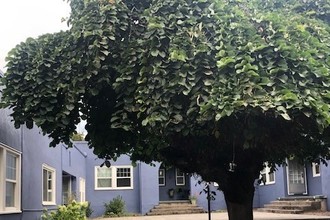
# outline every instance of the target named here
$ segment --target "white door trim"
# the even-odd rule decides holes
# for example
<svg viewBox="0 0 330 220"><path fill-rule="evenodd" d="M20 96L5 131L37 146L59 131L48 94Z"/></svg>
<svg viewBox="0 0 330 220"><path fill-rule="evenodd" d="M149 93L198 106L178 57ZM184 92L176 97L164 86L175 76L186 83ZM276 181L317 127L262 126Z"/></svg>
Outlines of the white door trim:
<svg viewBox="0 0 330 220"><path fill-rule="evenodd" d="M299 194L295 194L290 192L290 189L289 184L290 186L289 177L290 179L289 174L289 159L286 159L286 173L287 187L287 191L288 195L297 195ZM305 192L302 193L302 195L306 195L308 194L307 189L307 182L306 167L307 166L303 165L304 169L304 180Z"/></svg>

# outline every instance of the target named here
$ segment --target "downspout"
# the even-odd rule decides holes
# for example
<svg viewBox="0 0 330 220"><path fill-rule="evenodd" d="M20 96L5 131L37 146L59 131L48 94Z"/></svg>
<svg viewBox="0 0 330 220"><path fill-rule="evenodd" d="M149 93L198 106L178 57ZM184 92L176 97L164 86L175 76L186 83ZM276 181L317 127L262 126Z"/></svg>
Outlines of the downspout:
<svg viewBox="0 0 330 220"><path fill-rule="evenodd" d="M142 191L142 181L143 183L141 175L142 173L142 167L140 162L138 162L138 166L139 180L139 203L140 213L143 214L145 214L141 211L143 211L142 208L143 208L142 206L143 202L142 195L143 194Z"/></svg>
<svg viewBox="0 0 330 220"><path fill-rule="evenodd" d="M62 144L61 147L61 153L60 158L61 156L60 163L61 163L60 167L61 171L60 174L60 180L61 182L59 186L60 186L59 189L61 186L60 195L60 204L63 205L63 152L64 144Z"/></svg>
<svg viewBox="0 0 330 220"><path fill-rule="evenodd" d="M23 201L22 197L23 193L23 177L24 179L23 171L22 166L23 168L23 164L24 150L23 152L24 143L23 145L24 137L23 139L24 131L23 133L24 126L21 126L20 130L21 130L20 144L21 146L21 160L20 164L21 174L21 183L20 188L21 188L20 192L21 190L20 198L21 208L22 214L19 216L21 216L20 219L23 220L24 211L23 206Z"/></svg>

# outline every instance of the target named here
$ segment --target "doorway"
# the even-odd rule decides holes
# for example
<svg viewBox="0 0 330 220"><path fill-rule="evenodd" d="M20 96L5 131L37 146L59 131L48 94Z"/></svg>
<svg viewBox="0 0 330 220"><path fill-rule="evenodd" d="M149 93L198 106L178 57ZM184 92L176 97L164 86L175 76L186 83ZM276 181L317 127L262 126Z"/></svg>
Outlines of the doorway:
<svg viewBox="0 0 330 220"><path fill-rule="evenodd" d="M288 159L287 162L287 175L288 195L306 195L307 193L306 170L305 166L295 159Z"/></svg>
<svg viewBox="0 0 330 220"><path fill-rule="evenodd" d="M158 176L159 180L159 197L160 201L186 200L188 200L190 193L190 176L176 168L171 168L167 169L161 166L159 170Z"/></svg>

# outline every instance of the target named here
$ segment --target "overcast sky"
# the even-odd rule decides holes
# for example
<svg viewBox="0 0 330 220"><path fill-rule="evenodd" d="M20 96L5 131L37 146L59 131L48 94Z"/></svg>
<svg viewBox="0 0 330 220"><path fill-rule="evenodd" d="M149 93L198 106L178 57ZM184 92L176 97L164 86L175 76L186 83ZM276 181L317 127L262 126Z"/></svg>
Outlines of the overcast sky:
<svg viewBox="0 0 330 220"><path fill-rule="evenodd" d="M67 29L66 22L61 22L61 19L69 17L70 7L66 0L65 1L61 0L0 0L0 69L4 71L5 69L5 58L8 52L19 43L26 40L29 37L35 37L47 33L52 33Z"/></svg>
<svg viewBox="0 0 330 220"><path fill-rule="evenodd" d="M70 8L67 0L0 0L0 69L5 72L5 58L8 52L18 44L30 37L34 38L46 33L52 33L67 29L68 28L66 22L62 22L62 18L67 18L70 13ZM78 132L87 134L84 128L85 121L77 127Z"/></svg>

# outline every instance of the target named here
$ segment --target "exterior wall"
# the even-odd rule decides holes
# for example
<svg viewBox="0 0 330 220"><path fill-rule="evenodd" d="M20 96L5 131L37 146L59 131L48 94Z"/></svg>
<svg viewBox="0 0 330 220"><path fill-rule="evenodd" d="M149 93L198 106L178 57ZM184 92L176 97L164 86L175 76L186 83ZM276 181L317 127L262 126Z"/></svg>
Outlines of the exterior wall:
<svg viewBox="0 0 330 220"><path fill-rule="evenodd" d="M166 173L166 186L162 187L158 185L158 173L161 163L156 163L154 167L144 163L138 162L136 167L133 168L133 189L117 190L95 190L95 166L99 166L104 161L97 158L88 147L86 142L75 142L73 148L67 149L64 145L60 145L55 148L49 148L50 139L42 135L40 129L36 127L30 130L23 126L19 129L15 129L9 116L11 110L5 109L0 109L0 142L22 153L21 158L21 205L22 213L8 214L0 214L0 220L39 220L44 208L51 210L62 204L62 178L63 172L72 176L75 180L72 187L74 193L78 196L79 184L79 178L84 178L86 182L86 200L91 202L91 207L93 211L93 216L101 216L105 212L104 203L107 203L119 195L122 197L126 204L126 208L128 212L145 214L162 200L171 200L168 196L168 190L171 188L181 188L193 195L197 196L197 204L207 210L207 197L203 190L206 185L197 183L200 179L194 176L185 176L186 186L175 186L175 170ZM287 187L287 179L286 166L278 167L275 176L275 183L267 185L256 185L256 189L254 199L254 207L260 207L279 197L284 197L288 196ZM313 178L311 164L306 164L307 177L308 195L323 195L330 199L330 167L321 164L321 175ZM42 205L42 167L43 163L49 166L56 170L56 205L48 206ZM211 211L227 209L222 191L217 191L217 187L211 184L211 191L216 191L215 200L210 201ZM127 156L122 156L116 161L112 161L112 165L131 165L131 159ZM327 207L330 211L330 200L327 200ZM173 199L182 199L180 196Z"/></svg>
<svg viewBox="0 0 330 220"><path fill-rule="evenodd" d="M11 112L10 110L6 109L1 109L0 112L0 142L21 152L23 150L21 149L22 141L21 131L20 129L16 129L11 121L11 119L9 116ZM1 97L1 91L0 93L0 99Z"/></svg>
<svg viewBox="0 0 330 220"><path fill-rule="evenodd" d="M50 209L56 209L56 206L62 203L62 190L61 186L62 184L61 147L49 148L49 139L46 137L41 135L39 128L29 129L24 128L23 133L23 145L22 168L22 196L22 203L23 219L39 219L44 208ZM43 163L49 166L56 170L56 186L55 190L56 196L56 205L51 206L42 206L42 167Z"/></svg>
<svg viewBox="0 0 330 220"><path fill-rule="evenodd" d="M62 171L70 175L75 179L72 183L72 197L78 201L80 201L80 196L79 192L80 186L80 178L82 178L86 180L86 161L87 155L86 150L88 150L87 146L79 146L74 145L73 148L67 148L64 146L61 147L62 165Z"/></svg>
<svg viewBox="0 0 330 220"><path fill-rule="evenodd" d="M271 201L275 200L280 197L284 197L286 194L286 180L285 175L286 177L285 167L277 167L277 169L275 172L275 182L274 184L262 185L256 185L256 189L255 196L254 201L255 199L254 206L257 207L263 207L263 205L268 203Z"/></svg>
<svg viewBox="0 0 330 220"><path fill-rule="evenodd" d="M312 166L312 164L310 163L308 163L305 165L306 169L307 185L307 189L308 195L322 195L322 186L321 177L322 173L320 176L313 177Z"/></svg>
<svg viewBox="0 0 330 220"><path fill-rule="evenodd" d="M327 210L330 210L330 167L323 164L321 164L321 179L322 191L322 195L327 197ZM330 162L330 161L327 161L329 165Z"/></svg>
<svg viewBox="0 0 330 220"><path fill-rule="evenodd" d="M159 186L159 200L161 201L182 200L188 200L189 194L190 196L190 177L189 175L185 175L185 185L176 185L176 173L175 168L171 168L169 169L165 169L165 186ZM169 194L169 190L173 190L174 191L174 195L172 198ZM157 175L158 177L158 172Z"/></svg>
<svg viewBox="0 0 330 220"><path fill-rule="evenodd" d="M139 191L140 199L140 211L138 211L142 214L145 214L151 210L155 205L159 204L159 197L158 176L158 172L160 165L158 162L155 166L153 166L143 163L138 163L139 168L140 184L140 193Z"/></svg>
<svg viewBox="0 0 330 220"><path fill-rule="evenodd" d="M191 195L193 195L197 196L197 205L204 208L204 210L208 210L208 206L207 195L204 191L204 190L206 186L204 181L200 184L197 182L201 180L200 177L196 176L192 176L190 179L191 183ZM216 186L215 187L213 182L210 185L210 192L214 191L216 193L215 198L215 200L211 200L210 203L210 207L211 211L221 210L225 210L226 206L223 194L222 192L218 190Z"/></svg>
<svg viewBox="0 0 330 220"><path fill-rule="evenodd" d="M21 130L19 129L15 129L11 120L9 116L11 112L10 110L6 109L0 109L0 142L3 147L4 145L6 149L13 149L19 152L20 153L22 153L22 141ZM0 214L0 220L20 220L21 218L21 213L14 213L10 214ZM3 198L4 194L0 194L1 198L2 200ZM1 97L1 88L0 90L0 99ZM0 76L2 72L0 70ZM17 168L20 169L20 167Z"/></svg>
<svg viewBox="0 0 330 220"><path fill-rule="evenodd" d="M86 168L86 196L87 200L91 203L91 207L94 211L92 216L100 216L104 214L105 209L104 204L110 202L114 197L121 196L125 202L127 211L134 213L140 213L140 200L139 198L140 194L139 190L140 186L139 172L140 166L133 167L133 189L129 189L119 190L120 189L112 190L95 190L95 166L100 166L104 161L96 158L98 157L94 155L91 150L88 153ZM131 165L131 159L127 156L121 156L116 162L112 161L111 162L112 165Z"/></svg>
<svg viewBox="0 0 330 220"><path fill-rule="evenodd" d="M50 140L48 137L41 135L41 130L35 126L32 130L24 128L23 133L23 144L22 167L22 196L22 203L23 219L40 219L43 209L54 210L59 205L63 204L62 189L62 172L64 171L75 177L78 181L75 182L73 188L77 190L79 187L79 177L86 178L85 155L76 148L66 149L65 145L60 145L54 148L49 147ZM44 163L56 170L56 205L42 205L42 167ZM78 194L76 190L73 194Z"/></svg>

